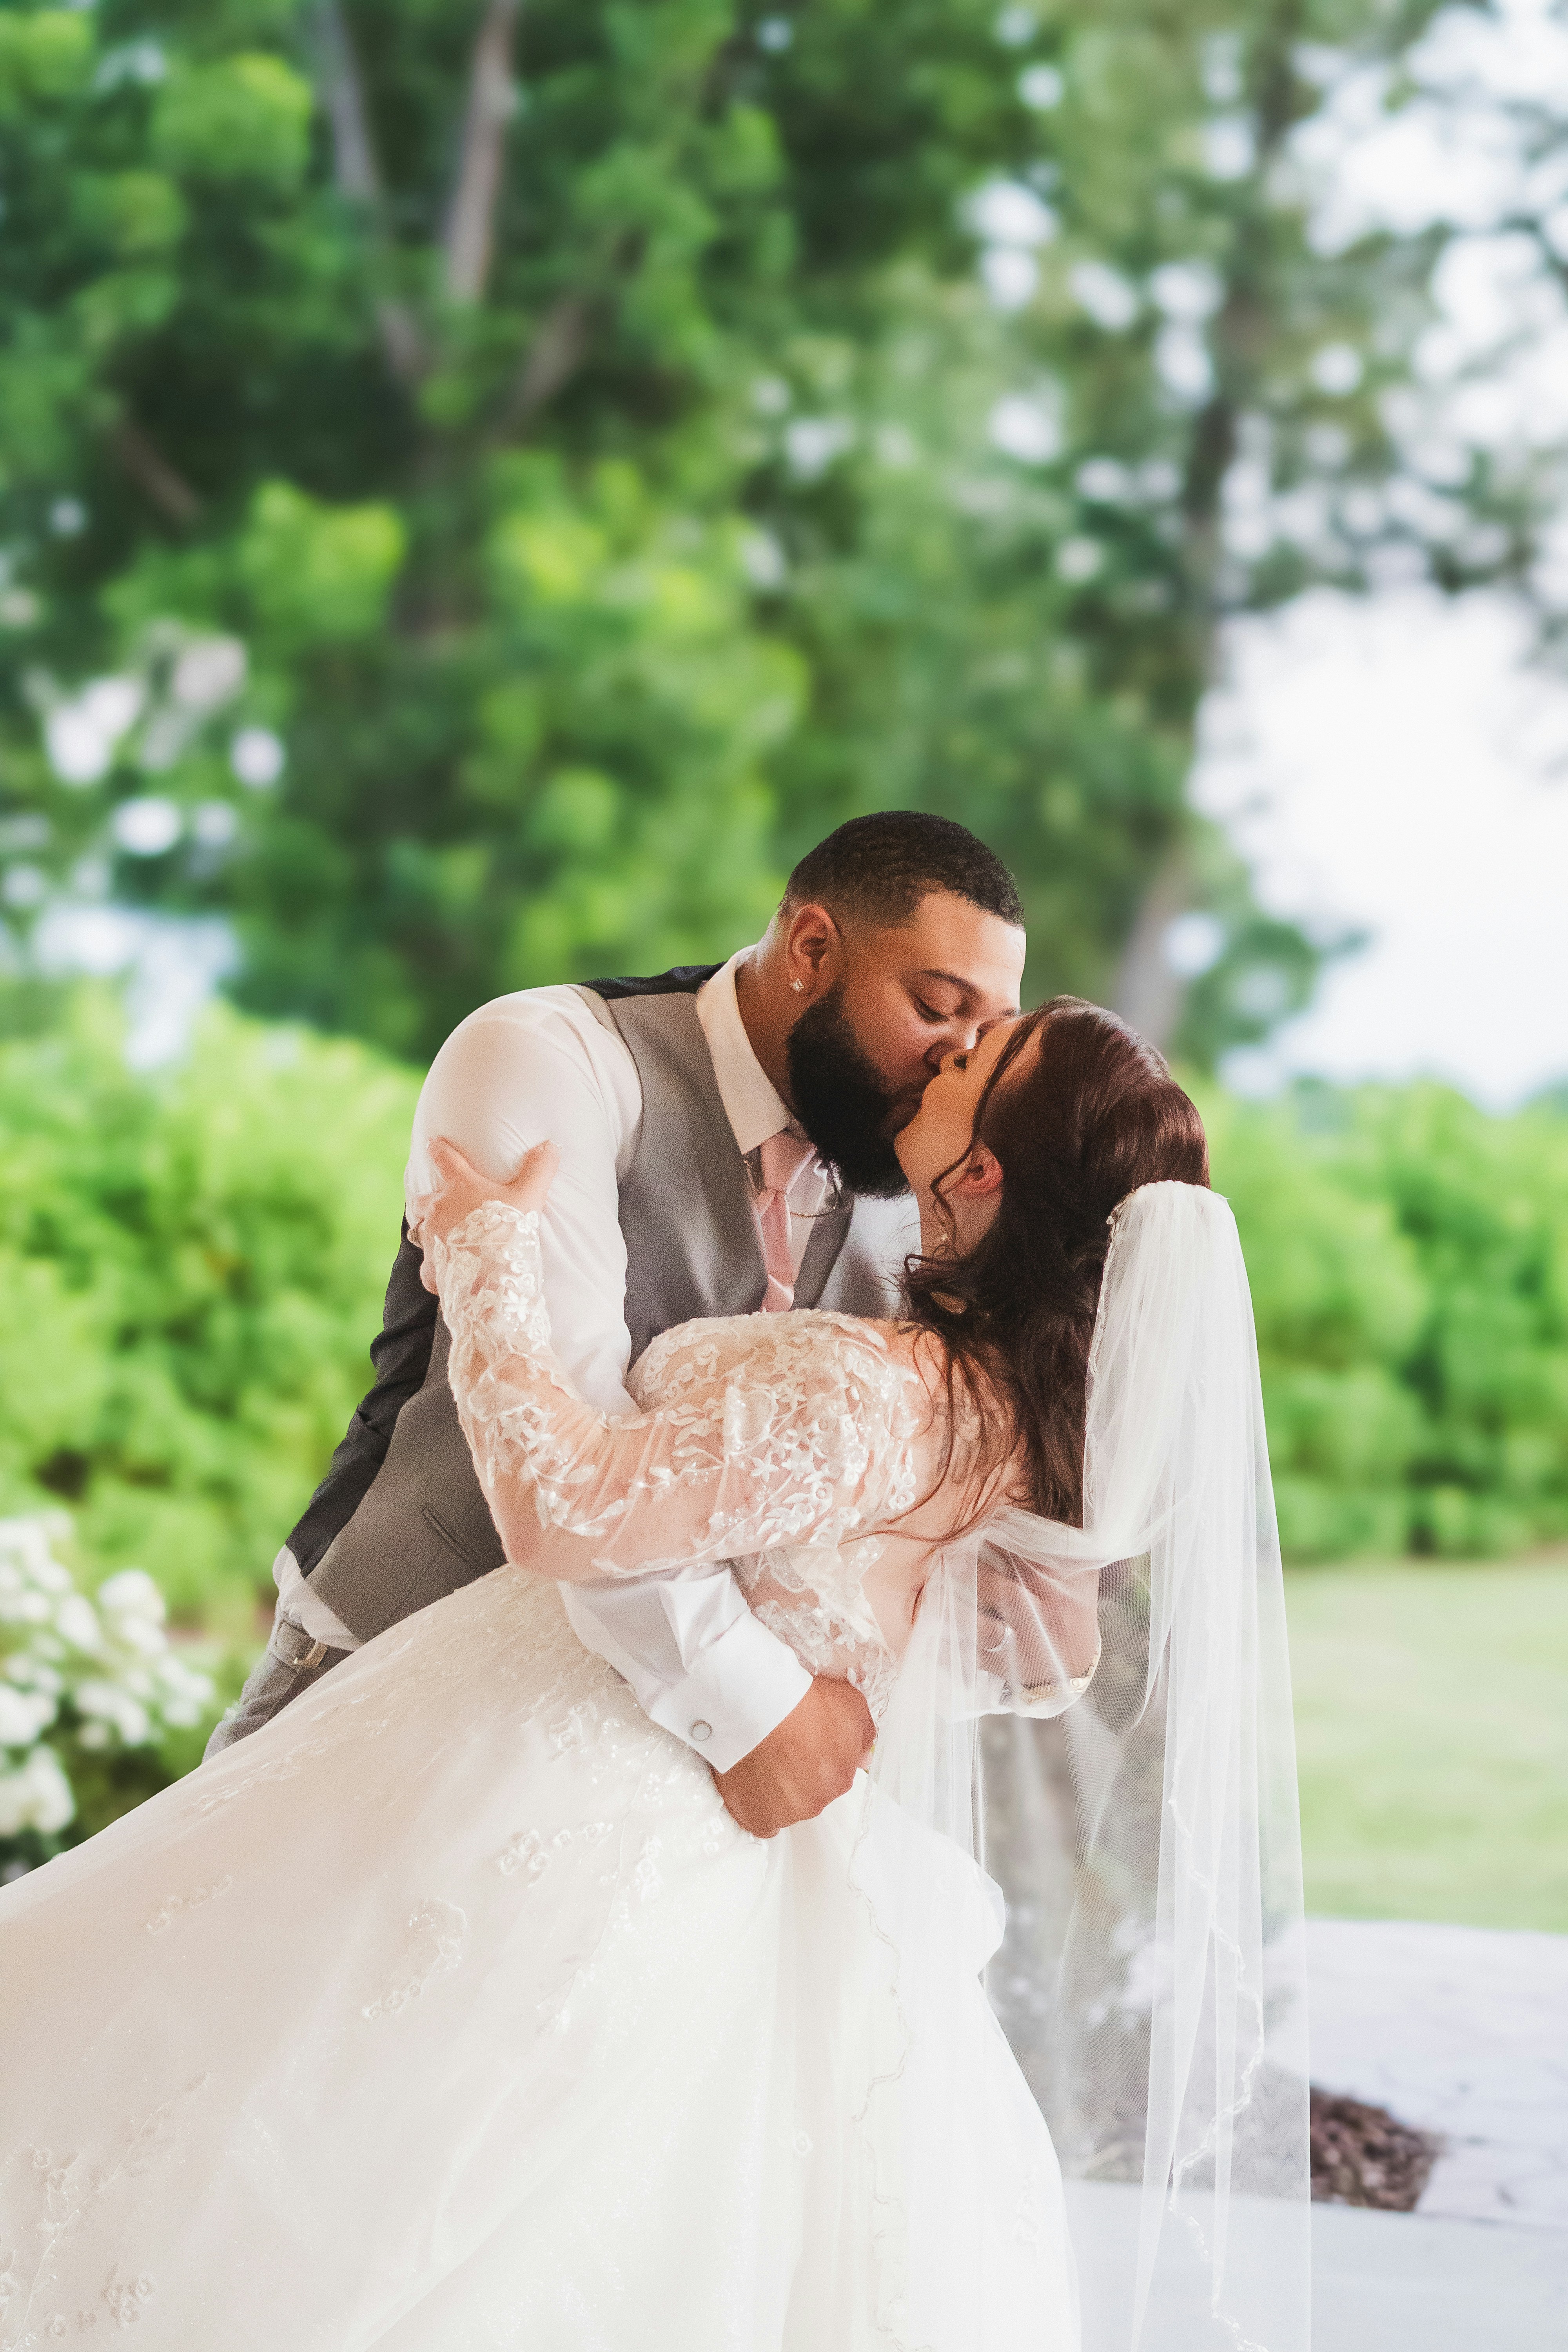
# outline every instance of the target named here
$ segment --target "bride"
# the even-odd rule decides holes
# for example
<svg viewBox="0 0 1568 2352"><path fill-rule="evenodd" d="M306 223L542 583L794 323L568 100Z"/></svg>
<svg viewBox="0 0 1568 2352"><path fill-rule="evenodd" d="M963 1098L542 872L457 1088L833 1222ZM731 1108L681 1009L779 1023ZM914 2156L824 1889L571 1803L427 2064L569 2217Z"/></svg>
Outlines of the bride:
<svg viewBox="0 0 1568 2352"><path fill-rule="evenodd" d="M655 1341L633 1375L639 1414L611 1423L581 1402L551 1350L537 1242L554 1154L543 1145L501 1186L444 1150L423 1230L452 1340L451 1383L501 1537L543 1573L503 1566L379 1637L254 1738L0 1895L0 2347L9 2352L110 2327L172 2352L453 2352L504 2345L542 2352L1074 2352L1080 2340L1072 2226L1049 2132L987 2005L979 1973L1000 1940L999 1895L977 1860L977 1726L988 1712L1075 1724L1097 1820L1063 1832L1061 1865L1079 1892L1147 1879L1142 1948L1086 2001L1078 1896L1055 1954L1061 2017L1089 2021L1058 2073L1075 2148L1099 2099L1125 2141L1131 2085L1142 2170L1124 2326L1148 2345L1184 2261L1215 2344L1304 2345L1304 2294L1289 2262L1260 2287L1244 2261L1247 2213L1300 2196L1304 2117L1264 2084L1267 1945L1290 1905L1289 1797L1258 1739L1277 1681L1272 1535L1245 1276L1195 1111L1152 1050L1107 1013L1062 999L945 1063L897 1146L923 1220L901 1323L811 1311L688 1324ZM732 1558L752 1608L811 1667L856 1683L879 1727L871 1772L818 1819L763 1843L736 1828L696 1755L650 1722L566 1623L560 1580ZM1105 1841L1147 1783L1155 1739L1153 1842Z"/></svg>

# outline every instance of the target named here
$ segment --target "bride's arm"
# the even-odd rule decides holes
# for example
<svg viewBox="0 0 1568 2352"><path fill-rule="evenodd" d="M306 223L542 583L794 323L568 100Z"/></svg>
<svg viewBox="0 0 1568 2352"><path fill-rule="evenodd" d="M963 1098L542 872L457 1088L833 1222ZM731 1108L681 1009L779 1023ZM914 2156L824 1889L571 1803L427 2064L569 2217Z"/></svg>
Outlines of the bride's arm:
<svg viewBox="0 0 1568 2352"><path fill-rule="evenodd" d="M882 1522L913 1500L912 1437L920 1418L913 1376L874 1329L757 1316L754 1342L739 1353L695 1343L682 1364L678 1397L652 1413L608 1417L584 1402L552 1351L541 1279L537 1212L491 1196L459 1218L426 1220L444 1316L451 1334L450 1378L460 1417L507 1552L537 1571L565 1580L734 1558L784 1544L836 1543Z"/></svg>

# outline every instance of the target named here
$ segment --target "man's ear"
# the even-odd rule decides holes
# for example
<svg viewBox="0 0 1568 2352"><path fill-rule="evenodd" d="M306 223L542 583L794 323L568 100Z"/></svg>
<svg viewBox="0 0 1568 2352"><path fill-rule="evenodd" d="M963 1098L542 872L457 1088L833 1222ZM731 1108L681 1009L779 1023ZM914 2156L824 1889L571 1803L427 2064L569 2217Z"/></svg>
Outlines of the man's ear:
<svg viewBox="0 0 1568 2352"><path fill-rule="evenodd" d="M828 910L812 901L790 910L784 932L784 966L794 994L810 1001L833 982L842 949L842 934L837 922Z"/></svg>
<svg viewBox="0 0 1568 2352"><path fill-rule="evenodd" d="M976 1141L972 1146L960 1171L942 1185L944 1199L981 1199L997 1192L1003 1185L1003 1169L994 1153L984 1143Z"/></svg>

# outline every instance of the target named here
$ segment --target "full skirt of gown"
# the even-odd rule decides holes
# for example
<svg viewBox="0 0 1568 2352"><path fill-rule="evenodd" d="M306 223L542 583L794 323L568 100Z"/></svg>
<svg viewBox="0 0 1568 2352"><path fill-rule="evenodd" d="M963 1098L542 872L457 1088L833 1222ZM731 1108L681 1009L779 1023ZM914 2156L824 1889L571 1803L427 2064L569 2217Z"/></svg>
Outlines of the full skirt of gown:
<svg viewBox="0 0 1568 2352"><path fill-rule="evenodd" d="M1077 2352L1076 2296L1058 2172L1045 2126L986 2005L979 1974L1000 1933L994 1891L972 1864L860 1784L819 1820L761 1843L733 1825L701 1760L643 1716L622 1682L575 1640L554 1585L503 1567L373 1642L269 1724L101 1834L0 1893L0 2352L133 2332L144 2352ZM955 1930L938 1965L910 1969L876 1900L879 1871L925 1873Z"/></svg>

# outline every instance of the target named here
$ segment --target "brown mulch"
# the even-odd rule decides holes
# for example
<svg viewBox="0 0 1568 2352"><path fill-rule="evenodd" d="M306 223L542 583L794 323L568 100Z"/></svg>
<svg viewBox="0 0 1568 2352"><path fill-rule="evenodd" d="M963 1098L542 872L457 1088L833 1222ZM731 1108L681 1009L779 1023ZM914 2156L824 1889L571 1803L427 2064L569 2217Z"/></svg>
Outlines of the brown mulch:
<svg viewBox="0 0 1568 2352"><path fill-rule="evenodd" d="M1312 2087L1310 2095L1311 2192L1314 2201L1333 2201L1392 2211L1413 2210L1425 2189L1442 2142L1437 2138L1402 2123L1383 2108Z"/></svg>

